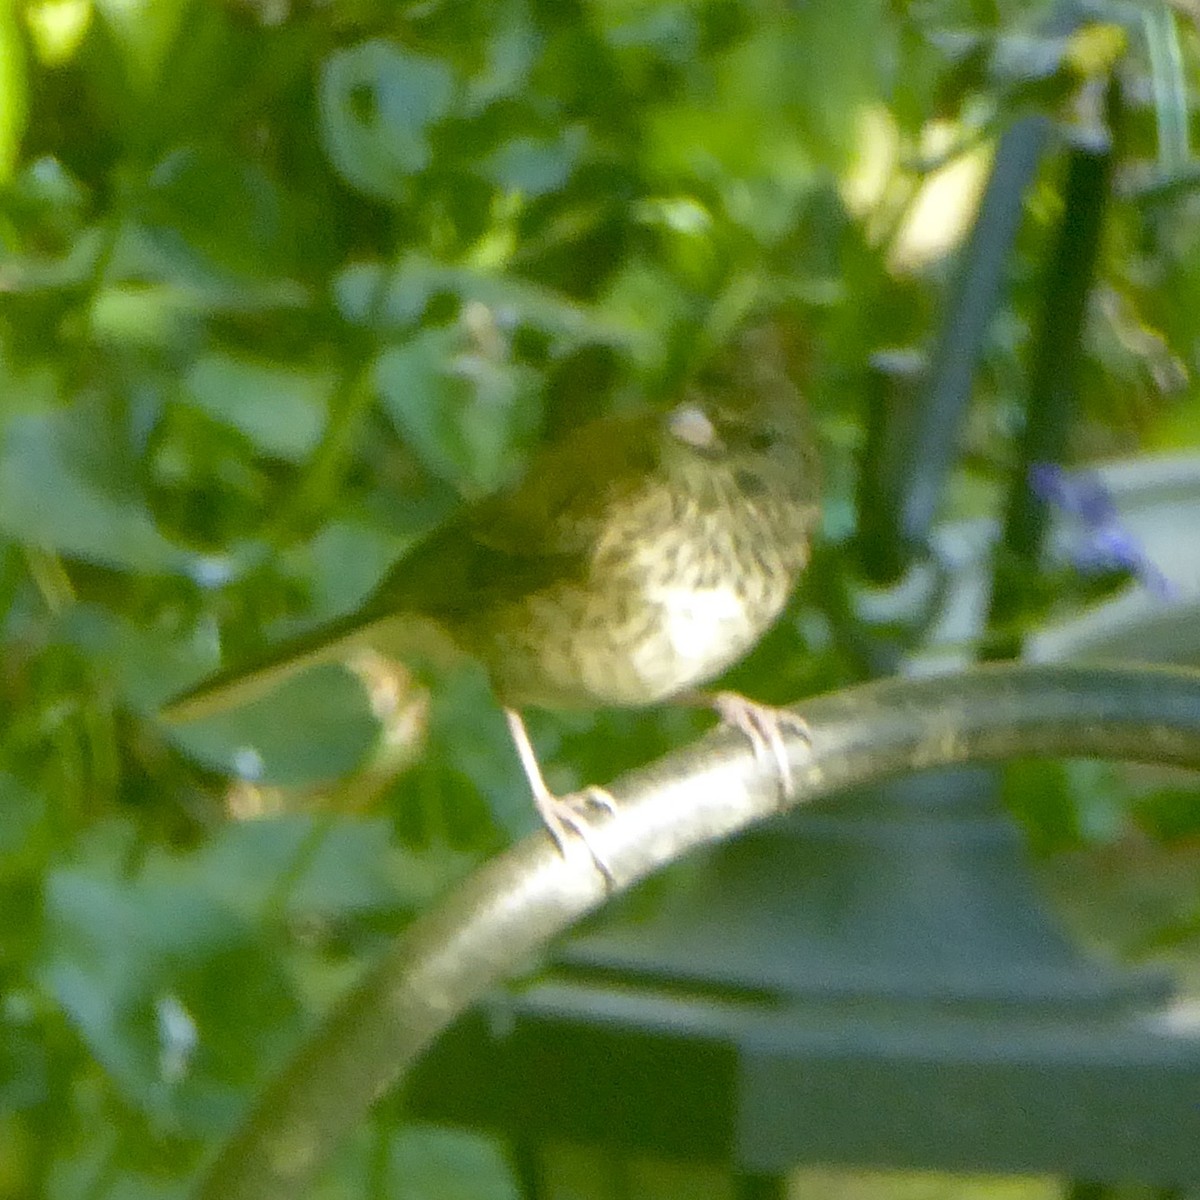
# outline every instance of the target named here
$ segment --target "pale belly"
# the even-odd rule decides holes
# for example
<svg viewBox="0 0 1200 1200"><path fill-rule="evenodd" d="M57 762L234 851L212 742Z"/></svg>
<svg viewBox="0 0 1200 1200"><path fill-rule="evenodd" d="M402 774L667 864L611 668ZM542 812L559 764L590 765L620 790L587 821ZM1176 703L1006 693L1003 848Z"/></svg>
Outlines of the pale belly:
<svg viewBox="0 0 1200 1200"><path fill-rule="evenodd" d="M745 656L783 610L808 551L802 537L780 536L778 528L754 525L749 511L733 529L727 511L707 512L695 508L681 512L632 514L631 528L662 530L657 537L628 535L618 528L595 548L585 579L553 585L496 614L487 643L474 650L486 664L501 702L515 707L635 707L653 704L707 683Z"/></svg>
<svg viewBox="0 0 1200 1200"><path fill-rule="evenodd" d="M645 588L634 598L560 591L531 599L526 618L491 645L488 666L501 701L514 706L573 707L613 706L638 707L656 703L712 680L746 654L772 623L787 600L788 588L780 585L770 597L758 593L753 611L733 586L692 588L662 584Z"/></svg>
<svg viewBox="0 0 1200 1200"><path fill-rule="evenodd" d="M662 586L650 590L647 599L658 608L659 622L635 646L630 656L632 672L643 688L655 694L655 699L664 698L684 687L694 686L719 674L749 650L762 633L761 624L752 619L741 596L731 587L696 589Z"/></svg>

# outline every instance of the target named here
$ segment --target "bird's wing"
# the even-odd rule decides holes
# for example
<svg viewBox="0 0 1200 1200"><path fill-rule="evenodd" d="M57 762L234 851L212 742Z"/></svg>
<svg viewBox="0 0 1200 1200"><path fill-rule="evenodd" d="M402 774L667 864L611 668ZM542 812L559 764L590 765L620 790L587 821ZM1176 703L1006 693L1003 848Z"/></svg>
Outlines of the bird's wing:
<svg viewBox="0 0 1200 1200"><path fill-rule="evenodd" d="M586 426L560 444L539 456L520 487L479 501L417 546L391 570L363 611L374 619L397 609L418 612L448 623L484 615L489 607L502 607L555 582L581 577L587 570L607 515L652 475L656 459L656 417L611 419Z"/></svg>
<svg viewBox="0 0 1200 1200"><path fill-rule="evenodd" d="M437 638L426 617L452 636L462 622L486 623L489 613L551 584L584 573L606 512L620 497L643 482L654 451L652 418L610 420L587 426L559 446L538 457L523 485L479 502L417 544L388 573L371 596L356 612L268 649L256 657L217 672L167 704L160 713L169 722L184 722L223 712L264 695L298 671L326 662L345 661L357 646L382 646L401 654L408 645L425 653Z"/></svg>

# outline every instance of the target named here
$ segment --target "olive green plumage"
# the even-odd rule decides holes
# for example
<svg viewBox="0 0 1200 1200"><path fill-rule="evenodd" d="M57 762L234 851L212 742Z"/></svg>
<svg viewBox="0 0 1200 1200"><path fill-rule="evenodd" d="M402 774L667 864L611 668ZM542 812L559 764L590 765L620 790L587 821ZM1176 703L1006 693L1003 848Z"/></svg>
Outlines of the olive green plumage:
<svg viewBox="0 0 1200 1200"><path fill-rule="evenodd" d="M818 515L818 468L806 414L771 329L744 333L694 381L678 405L668 412L606 418L586 425L535 459L521 485L469 507L402 558L357 613L218 674L169 704L162 715L173 722L192 719L253 699L299 668L348 655L361 644L397 654L428 641L431 629L483 663L502 705L538 811L565 856L576 834L605 878L613 878L603 854L592 841L587 805L612 806L601 787L560 798L547 786L519 711L525 707L642 706L677 697L688 698L745 654L776 619L807 562ZM784 789L792 782L783 729L807 735L803 721L788 712L765 708L731 692L705 697L726 722L744 731L759 758L774 760Z"/></svg>
<svg viewBox="0 0 1200 1200"><path fill-rule="evenodd" d="M487 668L498 698L506 707L640 706L665 700L711 680L747 652L778 616L806 563L818 512L818 471L812 436L800 397L788 379L772 331L756 330L742 336L697 377L675 409L588 423L535 459L521 485L465 509L400 560L360 610L339 622L270 651L258 660L217 674L166 707L167 720L189 720L257 696L300 667L344 655L350 646L365 643L383 650L404 643L403 626L417 615L431 619Z"/></svg>

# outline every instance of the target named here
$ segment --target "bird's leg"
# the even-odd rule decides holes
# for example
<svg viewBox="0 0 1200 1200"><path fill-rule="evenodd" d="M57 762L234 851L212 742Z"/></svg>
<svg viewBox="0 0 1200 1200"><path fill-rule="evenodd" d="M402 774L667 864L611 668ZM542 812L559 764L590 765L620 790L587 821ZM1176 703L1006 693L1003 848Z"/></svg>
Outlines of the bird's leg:
<svg viewBox="0 0 1200 1200"><path fill-rule="evenodd" d="M607 862L591 841L588 825L582 811L588 804L615 813L615 803L611 794L601 787L593 785L564 797L555 796L546 783L522 717L516 710L506 707L504 711L512 738L531 789L537 810L564 857L568 855L568 837L571 832L582 841L598 869L611 885L615 878Z"/></svg>
<svg viewBox="0 0 1200 1200"><path fill-rule="evenodd" d="M699 692L687 694L680 698L686 702L711 707L725 725L738 729L749 739L756 758L761 762L772 760L777 769L785 796L792 794L794 779L788 749L783 735L785 731L796 734L807 742L811 741L810 728L803 718L787 709L761 704L733 691L720 691L713 693Z"/></svg>

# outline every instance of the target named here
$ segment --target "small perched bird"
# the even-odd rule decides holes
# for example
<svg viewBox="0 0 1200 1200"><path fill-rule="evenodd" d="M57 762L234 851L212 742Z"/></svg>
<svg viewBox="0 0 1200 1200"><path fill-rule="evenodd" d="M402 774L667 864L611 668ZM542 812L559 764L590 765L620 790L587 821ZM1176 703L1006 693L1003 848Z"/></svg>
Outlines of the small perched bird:
<svg viewBox="0 0 1200 1200"><path fill-rule="evenodd" d="M640 707L671 700L711 704L725 721L745 731L759 755L774 755L786 787L789 767L780 730L789 725L804 732L800 719L728 692L696 692L747 653L778 617L808 560L818 516L818 466L806 409L787 375L776 332L768 327L743 332L689 387L669 411L603 418L586 424L536 458L521 484L470 506L404 555L358 612L269 652L257 661L223 671L171 702L162 714L173 723L206 715L263 692L299 668L342 656L364 644L386 651L408 621L429 619L485 666L506 717L540 815L564 853L571 831L583 838L602 872L608 869L587 838L586 804L611 804L601 787L563 798L553 794L543 778L520 712L523 708Z"/></svg>

